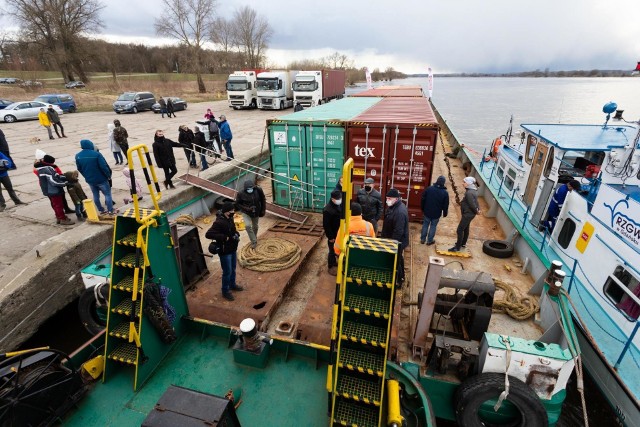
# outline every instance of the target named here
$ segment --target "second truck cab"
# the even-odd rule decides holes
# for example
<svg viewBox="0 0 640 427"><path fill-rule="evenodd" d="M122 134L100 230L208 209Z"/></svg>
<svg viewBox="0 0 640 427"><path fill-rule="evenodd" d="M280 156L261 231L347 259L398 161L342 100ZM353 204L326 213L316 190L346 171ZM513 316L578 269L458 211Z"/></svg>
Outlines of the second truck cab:
<svg viewBox="0 0 640 427"><path fill-rule="evenodd" d="M299 71L273 71L271 72L263 72L257 75L257 86L258 108L265 109L281 110L293 106L293 98L292 83Z"/></svg>

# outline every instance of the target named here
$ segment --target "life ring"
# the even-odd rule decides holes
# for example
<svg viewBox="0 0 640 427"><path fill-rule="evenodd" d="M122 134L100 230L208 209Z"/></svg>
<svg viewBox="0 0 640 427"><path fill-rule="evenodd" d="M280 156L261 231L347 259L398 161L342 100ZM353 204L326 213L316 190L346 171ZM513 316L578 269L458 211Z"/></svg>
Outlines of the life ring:
<svg viewBox="0 0 640 427"><path fill-rule="evenodd" d="M492 146L491 153L491 157L497 157L500 145L502 144L502 142L501 138L496 138L493 143Z"/></svg>
<svg viewBox="0 0 640 427"><path fill-rule="evenodd" d="M99 316L98 311L99 308L96 299L96 294L99 299L101 304L106 305L108 301L108 294L109 290L108 286L105 282L104 284L95 285L99 287L96 292L95 286L85 290L80 297L78 303L78 313L81 322L87 331L93 336L101 332L106 326L106 321Z"/></svg>
<svg viewBox="0 0 640 427"><path fill-rule="evenodd" d="M495 373L484 373L467 378L458 388L454 394L455 414L458 425L468 427L481 427L493 424L481 416L485 413L493 413L493 406L505 387L505 374ZM500 426L548 427L548 415L537 394L523 382L515 377L509 376L509 392L506 399L517 412L517 416L509 420L500 420ZM485 412L483 405L487 407Z"/></svg>
<svg viewBox="0 0 640 427"><path fill-rule="evenodd" d="M508 258L512 256L514 252L514 246L510 242L502 240L487 240L483 242L483 249L482 247L484 253L495 258Z"/></svg>

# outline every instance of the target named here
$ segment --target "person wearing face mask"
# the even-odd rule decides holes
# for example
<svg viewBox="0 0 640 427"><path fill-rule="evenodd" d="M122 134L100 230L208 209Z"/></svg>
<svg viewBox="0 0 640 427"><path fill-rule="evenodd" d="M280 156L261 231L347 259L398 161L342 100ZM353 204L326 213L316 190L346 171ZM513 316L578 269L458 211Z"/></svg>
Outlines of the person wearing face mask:
<svg viewBox="0 0 640 427"><path fill-rule="evenodd" d="M448 250L451 252L457 252L466 247L466 244L469 236L470 224L477 214L480 213L480 208L478 202L477 187L475 178L471 177L465 177L463 180L463 185L466 191L462 201L460 202L461 210L461 219L457 228L457 240L455 245Z"/></svg>
<svg viewBox="0 0 640 427"><path fill-rule="evenodd" d="M392 187L386 194L386 202L387 208L385 214L381 237L391 239L399 241L396 281L396 287L401 288L405 280L403 251L409 244L409 218L407 208L402 202L399 191Z"/></svg>
<svg viewBox="0 0 640 427"><path fill-rule="evenodd" d="M332 275L337 275L337 262L336 255L334 251L334 245L340 227L342 196L342 192L338 190L333 190L331 193L331 199L325 206L323 209L323 228L328 241L328 273Z"/></svg>
<svg viewBox="0 0 640 427"><path fill-rule="evenodd" d="M263 190L258 186L254 184L252 180L248 180L244 182L244 190L237 193L235 204L235 208L241 212L245 225L247 233L250 239L252 248L255 249L257 245L257 239L259 222L259 218L264 216L266 211L266 199Z"/></svg>
<svg viewBox="0 0 640 427"><path fill-rule="evenodd" d="M443 176L439 176L434 184L425 189L421 198L421 209L423 213L423 223L420 240L421 244L433 245L437 227L440 217L448 217L449 196L445 184L447 179Z"/></svg>
<svg viewBox="0 0 640 427"><path fill-rule="evenodd" d="M234 214L234 207L232 202L227 201L217 213L215 221L205 235L206 238L211 240L216 249L215 253L219 256L222 272L222 297L230 301L236 300L230 291L243 291L245 288L236 284L236 274L237 250L240 237L236 229L233 218Z"/></svg>
<svg viewBox="0 0 640 427"><path fill-rule="evenodd" d="M373 178L367 178L364 182L364 187L359 190L357 194L357 201L362 207L362 218L372 224L376 235L378 231L378 222L382 215L383 209L382 201L380 192L374 188L374 182Z"/></svg>

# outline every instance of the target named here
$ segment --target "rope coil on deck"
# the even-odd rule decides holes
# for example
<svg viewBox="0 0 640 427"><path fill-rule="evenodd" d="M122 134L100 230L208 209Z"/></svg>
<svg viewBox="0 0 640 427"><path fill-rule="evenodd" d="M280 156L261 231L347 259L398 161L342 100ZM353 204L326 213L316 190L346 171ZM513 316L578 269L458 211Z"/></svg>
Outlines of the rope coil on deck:
<svg viewBox="0 0 640 427"><path fill-rule="evenodd" d="M494 281L496 288L504 292L504 298L499 300L494 300L493 305L493 311L504 313L517 320L525 320L529 318L539 311L539 306L535 297L527 295L525 296L521 296L517 289L508 283L498 279L494 279Z"/></svg>
<svg viewBox="0 0 640 427"><path fill-rule="evenodd" d="M299 245L293 242L279 238L268 238L258 241L256 248L254 250L249 243L243 247L238 257L238 261L241 266L248 269L256 271L267 272L283 270L292 266L299 262L301 255L301 249Z"/></svg>

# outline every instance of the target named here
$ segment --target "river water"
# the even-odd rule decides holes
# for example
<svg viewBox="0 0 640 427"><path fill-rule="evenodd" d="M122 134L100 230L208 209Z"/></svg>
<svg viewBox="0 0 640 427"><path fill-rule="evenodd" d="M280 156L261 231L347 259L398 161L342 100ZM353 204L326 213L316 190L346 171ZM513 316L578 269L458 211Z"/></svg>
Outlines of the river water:
<svg viewBox="0 0 640 427"><path fill-rule="evenodd" d="M638 121L640 117L640 77L616 78L493 78L435 77L432 102L440 112L460 142L480 153L497 137L506 132L512 114L514 118L514 131L519 130L519 123L581 123L585 124L604 123L606 116L602 111L603 104L614 101L624 112L623 117L630 121ZM586 375L585 386L589 425L606 425L614 422L615 416L594 382ZM558 427L584 426L580 398L575 388L575 377L569 386L568 393ZM409 78L374 85L413 85L421 86L427 94L427 78ZM367 89L363 83L348 89L347 93L355 93ZM438 422L438 426L452 426L456 423Z"/></svg>

